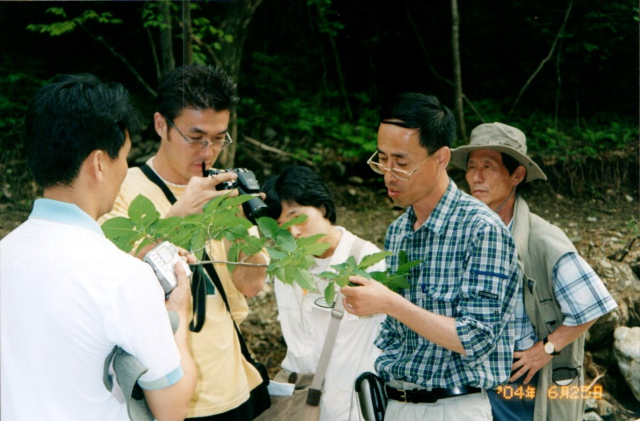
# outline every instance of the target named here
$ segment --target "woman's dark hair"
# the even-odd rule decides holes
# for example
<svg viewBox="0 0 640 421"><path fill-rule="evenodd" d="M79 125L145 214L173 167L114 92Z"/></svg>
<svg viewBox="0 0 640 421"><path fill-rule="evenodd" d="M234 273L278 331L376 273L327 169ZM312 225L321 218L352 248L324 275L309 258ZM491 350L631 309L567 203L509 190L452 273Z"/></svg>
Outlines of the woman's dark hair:
<svg viewBox="0 0 640 421"><path fill-rule="evenodd" d="M211 109L217 111L230 110L240 101L236 95L236 85L222 68L200 65L186 65L177 68L169 73L158 89L157 104L157 109L160 114L172 121L180 115L183 109L188 108L200 110Z"/></svg>
<svg viewBox="0 0 640 421"><path fill-rule="evenodd" d="M24 140L27 153L27 162L33 173L37 183L44 188L60 185L70 185L76 178L83 162L95 150L104 150L112 160L117 158L126 140L126 132L132 135L141 131L141 122L138 114L132 105L128 91L120 83L103 83L92 74L60 75L51 83L41 88L28 105L25 122L26 135Z"/></svg>
<svg viewBox="0 0 640 421"><path fill-rule="evenodd" d="M268 216L274 219L278 219L282 212L282 204L294 202L302 206L311 206L324 211L325 218L333 224L336 222L336 208L328 187L324 184L317 174L307 167L301 166L288 166L279 175L273 176L266 180L263 186L262 191L266 194L266 198L265 202L268 207Z"/></svg>
<svg viewBox="0 0 640 421"><path fill-rule="evenodd" d="M420 130L420 143L430 155L444 146L450 147L455 137L456 123L452 112L435 97L418 93L405 93L395 96L382 110L380 116L381 124L393 124L405 128Z"/></svg>

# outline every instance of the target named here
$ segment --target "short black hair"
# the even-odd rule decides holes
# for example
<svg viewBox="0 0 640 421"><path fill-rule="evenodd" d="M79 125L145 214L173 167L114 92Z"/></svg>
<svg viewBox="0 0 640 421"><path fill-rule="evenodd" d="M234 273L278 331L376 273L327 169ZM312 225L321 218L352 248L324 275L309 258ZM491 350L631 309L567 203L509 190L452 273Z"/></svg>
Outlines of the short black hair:
<svg viewBox="0 0 640 421"><path fill-rule="evenodd" d="M231 110L240 101L236 95L236 84L222 68L200 65L186 65L177 68L169 73L158 89L157 102L157 111L166 118L172 121L182 113L183 109L188 108L199 110L212 109L216 111Z"/></svg>
<svg viewBox="0 0 640 421"><path fill-rule="evenodd" d="M455 137L456 127L455 119L451 111L434 96L417 93L403 93L396 96L383 107L380 116L380 124L391 124L410 129L420 129L420 143L430 155L445 146L450 147Z"/></svg>
<svg viewBox="0 0 640 421"><path fill-rule="evenodd" d="M94 75L85 73L81 74L59 76L39 90L28 105L25 121L26 134L24 139L28 163L39 186L46 188L61 185L70 185L76 178L85 159L95 150L104 150L113 161L117 158L121 149L125 143L127 130L131 136L141 130L141 121L137 112L133 106L128 92L120 83L103 83Z"/></svg>
<svg viewBox="0 0 640 421"><path fill-rule="evenodd" d="M325 218L333 224L336 224L336 208L332 197L328 187L313 170L308 167L302 166L288 166L278 175L270 177L264 184L262 190L266 195L265 203L268 207L267 216L277 220L282 212L282 204L287 203L294 202L302 206L311 206L323 210L325 214Z"/></svg>

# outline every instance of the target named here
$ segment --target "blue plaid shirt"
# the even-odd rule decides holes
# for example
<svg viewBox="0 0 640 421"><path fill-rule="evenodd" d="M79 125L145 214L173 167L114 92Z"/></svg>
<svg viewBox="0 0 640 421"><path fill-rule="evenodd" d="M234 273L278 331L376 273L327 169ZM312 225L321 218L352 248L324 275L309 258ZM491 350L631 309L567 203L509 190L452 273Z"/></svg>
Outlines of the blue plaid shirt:
<svg viewBox="0 0 640 421"><path fill-rule="evenodd" d="M510 375L514 345L514 325L512 316L519 282L516 248L508 230L496 214L479 201L462 192L451 179L447 190L425 223L414 232L415 213L412 206L389 227L384 247L395 254L386 261L392 270L397 270L399 263L398 252L404 250L409 261L421 260L423 264L413 267L409 276L411 287L401 292L405 298L418 306L434 313L455 318L457 333L466 352L466 356L434 344L391 317L386 318L376 344L384 353L376 360L376 370L385 381L400 380L415 383L427 388L447 388L465 385L487 388L495 387L507 380Z"/></svg>

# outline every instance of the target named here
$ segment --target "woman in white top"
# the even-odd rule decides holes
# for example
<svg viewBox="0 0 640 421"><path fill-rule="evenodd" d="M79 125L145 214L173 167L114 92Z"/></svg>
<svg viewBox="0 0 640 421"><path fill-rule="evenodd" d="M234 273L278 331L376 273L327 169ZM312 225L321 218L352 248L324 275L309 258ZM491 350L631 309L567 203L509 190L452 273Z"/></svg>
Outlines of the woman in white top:
<svg viewBox="0 0 640 421"><path fill-rule="evenodd" d="M305 166L286 167L281 174L266 181L263 190L267 196L265 201L269 208L269 215L282 224L299 215L306 215L307 219L302 223L288 228L295 238L311 236L317 234L326 234L320 241L330 244L323 256L315 258L315 265L309 270L314 276L317 292L304 290L298 284L288 285L277 280L274 286L282 332L287 345L287 354L281 365L285 371L300 373L312 373L316 371L331 317L331 306L324 301L323 291L329 283L316 275L331 270L331 266L343 263L352 255L358 263L363 257L381 251L374 244L360 240L354 245L357 237L342 227L336 226L336 209L328 188L312 170ZM320 408L320 421L333 421L361 420L354 390L355 379L363 372L374 371L374 362L381 352L373 343L379 332L384 315L361 318L345 312L341 322L325 378ZM384 260L367 269L371 271L384 271Z"/></svg>

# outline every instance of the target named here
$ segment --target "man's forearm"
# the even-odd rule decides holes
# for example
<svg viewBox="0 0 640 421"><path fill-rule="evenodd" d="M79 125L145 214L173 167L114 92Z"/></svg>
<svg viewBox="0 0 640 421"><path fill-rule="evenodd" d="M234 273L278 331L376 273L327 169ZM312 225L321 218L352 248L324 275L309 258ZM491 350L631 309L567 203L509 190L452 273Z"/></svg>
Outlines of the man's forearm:
<svg viewBox="0 0 640 421"><path fill-rule="evenodd" d="M572 326L562 325L556 330L548 336L548 340L554 344L556 351L559 351L574 341L593 325L597 321L597 317L596 319L580 325L576 326ZM544 338L540 338L541 341Z"/></svg>
<svg viewBox="0 0 640 421"><path fill-rule="evenodd" d="M454 318L436 314L420 307L412 303L396 293L394 298L387 314L399 321L418 334L433 343L450 350L466 356L466 352L458 335Z"/></svg>

